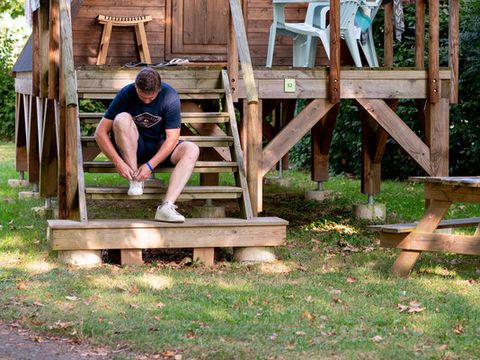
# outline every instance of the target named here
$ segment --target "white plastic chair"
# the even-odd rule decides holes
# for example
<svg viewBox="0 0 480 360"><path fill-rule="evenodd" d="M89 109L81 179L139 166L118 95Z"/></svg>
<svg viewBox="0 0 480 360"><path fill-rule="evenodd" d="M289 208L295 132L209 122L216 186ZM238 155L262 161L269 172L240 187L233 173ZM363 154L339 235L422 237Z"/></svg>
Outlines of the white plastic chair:
<svg viewBox="0 0 480 360"><path fill-rule="evenodd" d="M304 23L285 23L284 9L288 2L273 0L273 22L270 28L266 67L272 66L275 43L277 33L281 35L286 35L294 37L294 46L293 50L294 66L305 67L310 67L314 66L316 51L316 37L320 38L324 46L328 46L327 39L325 21L329 6L329 0L306 0L302 2L309 3ZM292 1L292 3L298 3L301 1ZM318 24L317 28L312 24Z"/></svg>

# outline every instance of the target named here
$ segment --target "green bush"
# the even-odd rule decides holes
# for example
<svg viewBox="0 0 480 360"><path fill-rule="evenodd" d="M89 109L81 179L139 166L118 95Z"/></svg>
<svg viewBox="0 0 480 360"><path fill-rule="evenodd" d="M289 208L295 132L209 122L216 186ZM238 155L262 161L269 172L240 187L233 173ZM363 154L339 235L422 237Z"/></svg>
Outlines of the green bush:
<svg viewBox="0 0 480 360"><path fill-rule="evenodd" d="M13 52L14 40L11 32L7 30L6 32L0 35L0 140L13 140L15 131L15 101L14 80L10 75L13 64Z"/></svg>

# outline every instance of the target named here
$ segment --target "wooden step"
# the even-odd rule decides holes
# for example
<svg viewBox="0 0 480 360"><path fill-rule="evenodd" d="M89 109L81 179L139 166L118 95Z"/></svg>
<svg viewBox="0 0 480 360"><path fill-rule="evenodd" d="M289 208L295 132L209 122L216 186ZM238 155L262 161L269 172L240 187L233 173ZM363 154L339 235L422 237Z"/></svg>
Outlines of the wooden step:
<svg viewBox="0 0 480 360"><path fill-rule="evenodd" d="M176 89L177 93L178 93L181 100L200 100L215 99L219 99L224 96L226 90L222 89ZM79 98L84 99L113 99L119 90L117 89L86 88L79 88L77 93Z"/></svg>
<svg viewBox="0 0 480 360"><path fill-rule="evenodd" d="M236 162L218 161L197 161L193 172L202 173L217 173L234 172L238 170L238 166ZM115 173L116 170L112 162L104 161L85 161L84 164L84 171L92 173ZM168 173L173 171L173 167L164 167L160 168L159 167L155 168L155 172L166 172Z"/></svg>
<svg viewBox="0 0 480 360"><path fill-rule="evenodd" d="M368 229L376 231L381 231L387 233L409 233L413 231L419 223L405 223L403 224L394 224L372 225L368 226ZM470 218L454 219L442 220L437 227L439 229L451 228L471 226L477 226L480 222L480 217L474 217Z"/></svg>
<svg viewBox="0 0 480 360"><path fill-rule="evenodd" d="M166 191L166 187L144 187L144 194L140 196L129 196L127 193L129 187L123 186L117 187L86 187L86 193L87 199L98 200L102 199L111 200L161 200ZM230 186L186 186L177 200L216 199L237 199L241 197L243 188Z"/></svg>
<svg viewBox="0 0 480 360"><path fill-rule="evenodd" d="M196 144L200 147L227 147L233 144L233 136L198 136L194 135L192 136L180 136L180 140L188 141L192 142ZM82 136L81 140L82 142L82 146L89 147L98 147L98 146L93 136Z"/></svg>
<svg viewBox="0 0 480 360"><path fill-rule="evenodd" d="M221 218L208 219L204 218L191 218L180 224L160 222L149 220L134 219L112 220L91 220L87 222L80 222L68 220L48 220L48 237L53 250L89 250L112 249L140 249L163 248L198 248L231 247L277 246L285 244L286 238L286 227L289 223L282 219L274 217L259 217L248 220L243 219Z"/></svg>
<svg viewBox="0 0 480 360"><path fill-rule="evenodd" d="M182 119L182 123L210 123L214 124L225 123L229 122L229 114L225 112L182 112L181 115ZM99 112L84 112L79 114L80 122L87 124L94 124L98 123L101 119L105 113Z"/></svg>

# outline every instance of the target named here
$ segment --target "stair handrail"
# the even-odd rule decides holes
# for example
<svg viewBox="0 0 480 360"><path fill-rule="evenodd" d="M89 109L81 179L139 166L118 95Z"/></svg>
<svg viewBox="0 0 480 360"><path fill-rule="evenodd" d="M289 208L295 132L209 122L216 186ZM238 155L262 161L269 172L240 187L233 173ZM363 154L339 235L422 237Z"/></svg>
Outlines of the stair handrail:
<svg viewBox="0 0 480 360"><path fill-rule="evenodd" d="M252 63L249 49L245 26L241 4L241 0L229 0L230 5L231 17L233 24L240 63L241 66L246 93L247 101L249 104L254 103L258 103L258 94L255 82Z"/></svg>

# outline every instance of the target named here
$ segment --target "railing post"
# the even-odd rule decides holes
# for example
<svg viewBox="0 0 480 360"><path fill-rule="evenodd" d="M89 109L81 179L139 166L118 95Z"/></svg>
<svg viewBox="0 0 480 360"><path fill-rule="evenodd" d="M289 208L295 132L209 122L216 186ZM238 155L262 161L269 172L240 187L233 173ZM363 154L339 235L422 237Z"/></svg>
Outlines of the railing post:
<svg viewBox="0 0 480 360"><path fill-rule="evenodd" d="M459 0L450 0L449 5L449 64L451 71L450 86L450 103L458 103L458 93L459 71Z"/></svg>
<svg viewBox="0 0 480 360"><path fill-rule="evenodd" d="M330 98L330 102L335 104L340 101L340 44L340 0L330 0L330 57L329 80Z"/></svg>

